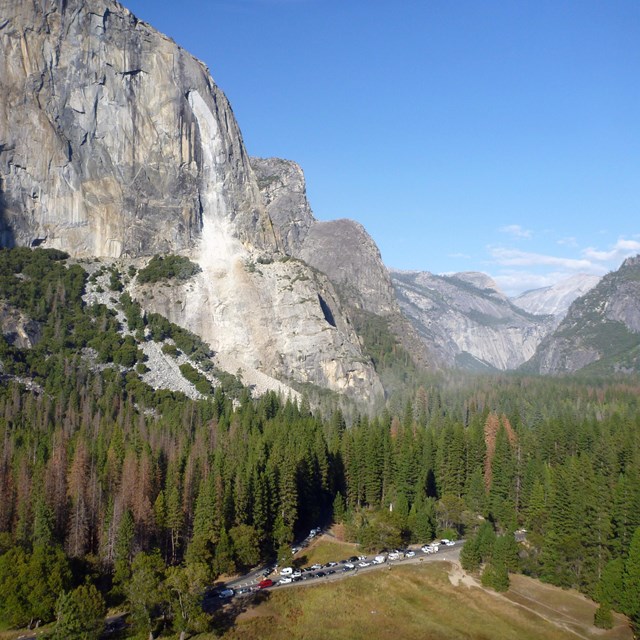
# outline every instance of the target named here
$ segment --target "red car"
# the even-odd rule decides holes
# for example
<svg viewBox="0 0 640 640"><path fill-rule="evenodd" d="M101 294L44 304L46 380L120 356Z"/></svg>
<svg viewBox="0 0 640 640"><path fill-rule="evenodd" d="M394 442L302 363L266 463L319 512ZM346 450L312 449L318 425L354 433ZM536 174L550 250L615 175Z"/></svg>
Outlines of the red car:
<svg viewBox="0 0 640 640"><path fill-rule="evenodd" d="M274 584L273 580L269 579L264 579L258 583L258 589L264 589L273 586Z"/></svg>

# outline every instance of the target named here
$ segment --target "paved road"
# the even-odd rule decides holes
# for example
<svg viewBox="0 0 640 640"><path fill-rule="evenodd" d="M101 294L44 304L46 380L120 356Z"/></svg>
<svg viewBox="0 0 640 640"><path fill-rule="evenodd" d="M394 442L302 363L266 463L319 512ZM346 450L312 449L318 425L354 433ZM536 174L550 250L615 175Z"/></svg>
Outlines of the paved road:
<svg viewBox="0 0 640 640"><path fill-rule="evenodd" d="M268 589L293 588L306 585L338 580L351 576L378 570L390 570L393 566L438 561L458 561L460 550L465 541L456 541L455 546L441 546L438 552L429 554L423 553L420 549L416 550L416 556L409 558L405 557L401 559L391 561L387 560L382 564L372 564L366 567L358 567L358 563L354 563L357 567L350 571L343 571L344 560L339 562L335 567L319 569L315 571L303 573L308 578L281 585L277 583L281 576L277 574L269 575L275 584ZM237 598L247 595L256 589L258 582L264 578L264 569L256 569L250 573L219 586L216 592L224 588L237 590L247 588L246 594L236 594ZM366 561L371 562L376 554L367 556ZM327 571L334 569L335 573L326 576ZM317 572L324 572L325 576L317 577Z"/></svg>

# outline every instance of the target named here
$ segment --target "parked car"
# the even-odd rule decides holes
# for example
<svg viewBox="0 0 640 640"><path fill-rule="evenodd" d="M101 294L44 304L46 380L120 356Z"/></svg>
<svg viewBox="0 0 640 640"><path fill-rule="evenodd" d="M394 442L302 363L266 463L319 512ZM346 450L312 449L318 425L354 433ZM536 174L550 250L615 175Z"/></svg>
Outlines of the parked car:
<svg viewBox="0 0 640 640"><path fill-rule="evenodd" d="M415 552L416 551L410 550L405 553L405 557L410 558L414 557L416 555Z"/></svg>
<svg viewBox="0 0 640 640"><path fill-rule="evenodd" d="M233 589L224 589L219 592L218 597L222 599L224 599L232 597L235 593Z"/></svg>
<svg viewBox="0 0 640 640"><path fill-rule="evenodd" d="M365 561L364 560L358 563L359 568L360 567L363 568L367 567L371 565L371 562Z"/></svg>
<svg viewBox="0 0 640 640"><path fill-rule="evenodd" d="M352 570L356 567L355 566L352 562L347 562L349 563L345 563L343 571L344 570Z"/></svg>
<svg viewBox="0 0 640 640"><path fill-rule="evenodd" d="M384 563L386 559L384 555L376 555L372 562L375 564L382 564Z"/></svg>
<svg viewBox="0 0 640 640"><path fill-rule="evenodd" d="M258 589L263 589L268 588L274 585L274 584L273 580L269 579L265 579L261 581L257 584Z"/></svg>
<svg viewBox="0 0 640 640"><path fill-rule="evenodd" d="M292 578L300 578L302 575L302 571L299 569L295 569L291 575Z"/></svg>
<svg viewBox="0 0 640 640"><path fill-rule="evenodd" d="M289 584L293 582L293 580L291 577L287 576L283 577L278 581L278 584Z"/></svg>
<svg viewBox="0 0 640 640"><path fill-rule="evenodd" d="M353 556L348 559L348 562L352 563L356 562L361 559L362 558L360 558L356 556Z"/></svg>
<svg viewBox="0 0 640 640"><path fill-rule="evenodd" d="M313 570L318 570L322 568L322 565L320 564L315 564L310 567L312 571Z"/></svg>
<svg viewBox="0 0 640 640"><path fill-rule="evenodd" d="M283 576L290 576L293 572L293 568L291 567L285 567L280 571L280 575Z"/></svg>
<svg viewBox="0 0 640 640"><path fill-rule="evenodd" d="M389 560L396 560L400 559L402 555L400 551L392 551L394 552L390 552L388 556Z"/></svg>

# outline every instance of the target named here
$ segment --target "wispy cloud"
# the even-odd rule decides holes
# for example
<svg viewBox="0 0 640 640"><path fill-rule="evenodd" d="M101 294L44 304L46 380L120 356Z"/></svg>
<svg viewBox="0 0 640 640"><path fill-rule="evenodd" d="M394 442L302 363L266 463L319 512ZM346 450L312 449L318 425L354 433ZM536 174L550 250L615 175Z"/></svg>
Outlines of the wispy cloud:
<svg viewBox="0 0 640 640"><path fill-rule="evenodd" d="M511 225L507 225L499 228L499 232L518 238L532 238L532 231L524 228L521 225L515 224Z"/></svg>
<svg viewBox="0 0 640 640"><path fill-rule="evenodd" d="M502 266L519 267L549 266L573 271L578 270L586 270L591 271L594 266L591 260L585 259L566 258L550 255L523 251L501 247L488 247L489 252L496 263Z"/></svg>
<svg viewBox="0 0 640 640"><path fill-rule="evenodd" d="M582 252L584 256L592 260L604 262L608 262L615 261L620 262L626 258L636 254L640 252L640 241L630 239L621 238L608 250L598 250L592 247L587 248Z"/></svg>
<svg viewBox="0 0 640 640"><path fill-rule="evenodd" d="M471 259L472 256L468 254L462 253L451 253L453 254L448 254L448 257L453 258L467 259Z"/></svg>
<svg viewBox="0 0 640 640"><path fill-rule="evenodd" d="M578 247L578 243L576 238L574 237L565 237L567 238L562 238L558 240L557 239L557 244L562 246L566 246L572 248L576 248Z"/></svg>

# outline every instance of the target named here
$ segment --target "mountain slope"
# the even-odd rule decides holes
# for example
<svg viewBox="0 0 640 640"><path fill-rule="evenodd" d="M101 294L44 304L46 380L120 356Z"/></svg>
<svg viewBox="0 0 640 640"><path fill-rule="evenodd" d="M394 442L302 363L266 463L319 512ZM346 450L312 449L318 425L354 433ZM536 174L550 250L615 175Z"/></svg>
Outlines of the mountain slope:
<svg viewBox="0 0 640 640"><path fill-rule="evenodd" d="M377 245L361 224L349 219L316 221L307 200L303 171L295 162L274 158L252 158L251 163L256 173L267 211L288 253L300 259L328 277L336 290L340 301L356 330L366 352L376 361L378 371L391 366L406 370L415 367L433 367L435 361L409 321L402 313L398 305L388 269L383 262ZM387 387L392 386L397 382L395 374L385 376Z"/></svg>
<svg viewBox="0 0 640 640"><path fill-rule="evenodd" d="M572 304L565 318L554 332L541 343L531 361L525 365L525 369L547 374L570 373L587 367L594 372L640 371L640 255L625 261L618 270L604 276L598 284Z"/></svg>
<svg viewBox="0 0 640 640"><path fill-rule="evenodd" d="M512 299L511 302L529 313L541 315L553 315L559 318L564 317L572 302L592 289L600 281L600 277L586 274L577 274L552 286L528 291Z"/></svg>
<svg viewBox="0 0 640 640"><path fill-rule="evenodd" d="M460 273L449 276L439 276L426 272L390 271L401 308L411 320L424 342L447 366L477 369L491 368L500 370L515 369L532 356L539 343L552 326L552 318L548 316L534 316L514 306L499 290L494 282L484 274L473 272Z"/></svg>
<svg viewBox="0 0 640 640"><path fill-rule="evenodd" d="M382 395L381 383L346 318L330 281L304 264L285 262L281 238L275 233L229 104L203 64L113 0L23 2L0 0L2 34L0 59L0 238L3 246L39 246L64 249L76 258L98 256L118 259L120 268L156 253L182 252L200 265L203 271L190 282L171 287L146 287L134 291L147 310L159 312L204 338L214 349L245 368L255 369L292 384L311 384L346 393L368 404Z"/></svg>

